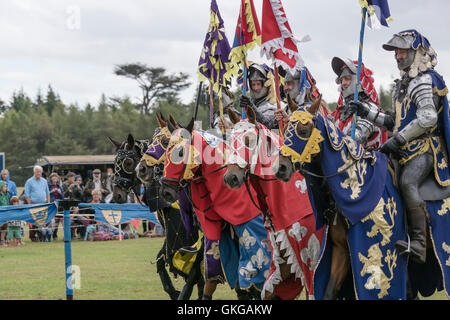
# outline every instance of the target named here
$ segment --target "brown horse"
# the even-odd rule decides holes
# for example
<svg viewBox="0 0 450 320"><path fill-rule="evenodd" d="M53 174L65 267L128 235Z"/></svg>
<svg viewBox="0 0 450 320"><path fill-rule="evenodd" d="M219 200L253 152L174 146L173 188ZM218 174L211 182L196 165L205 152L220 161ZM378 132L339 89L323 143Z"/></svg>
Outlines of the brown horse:
<svg viewBox="0 0 450 320"><path fill-rule="evenodd" d="M275 178L272 166L276 160L280 147L283 142L282 138L256 121L256 117L252 107L247 107L247 113L248 121L240 119L232 110L228 110L229 116L234 125L229 143L230 147L230 155L227 162L227 171L224 176L225 184L232 188L240 188L242 184L252 188L257 192L258 196L254 204L265 213L265 225L271 241L272 251L272 258L271 271L262 290L264 299L280 298L285 299L293 299L300 294L304 285L308 293L307 298L314 297L313 283L314 267L318 258L324 229L316 230L314 215L310 205L303 176L299 173L294 173L295 178L286 183Z"/></svg>

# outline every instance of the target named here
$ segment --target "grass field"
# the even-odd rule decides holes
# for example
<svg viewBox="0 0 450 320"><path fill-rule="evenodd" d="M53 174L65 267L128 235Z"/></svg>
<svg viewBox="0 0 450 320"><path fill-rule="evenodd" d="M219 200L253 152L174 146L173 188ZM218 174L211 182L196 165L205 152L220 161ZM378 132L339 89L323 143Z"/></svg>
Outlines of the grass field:
<svg viewBox="0 0 450 320"><path fill-rule="evenodd" d="M113 299L124 300L132 299L141 300L157 300L168 299L168 295L163 290L159 277L156 272L156 265L151 263L155 258L163 243L163 238L140 238L130 240L97 242L74 240L72 244L72 264L80 267L81 283L81 289L74 289L74 299L99 300L109 300ZM0 300L10 299L27 300L33 299L42 300L65 299L64 241L60 240L50 243L32 243L28 240L26 231L25 241L26 245L18 247L0 247L0 267L1 273ZM219 285L213 299L236 299L235 293L226 285ZM177 290L182 288L184 281L180 278L173 281ZM429 298L438 300L446 299L444 294L440 292ZM192 298L197 298L197 291L195 287ZM299 299L305 299L303 294ZM60 238L63 230L59 231Z"/></svg>

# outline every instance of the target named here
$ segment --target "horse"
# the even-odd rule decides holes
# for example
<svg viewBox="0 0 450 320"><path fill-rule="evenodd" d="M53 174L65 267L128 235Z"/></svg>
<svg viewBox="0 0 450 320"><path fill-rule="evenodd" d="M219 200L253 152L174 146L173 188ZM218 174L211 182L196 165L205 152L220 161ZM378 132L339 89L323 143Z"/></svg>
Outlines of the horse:
<svg viewBox="0 0 450 320"><path fill-rule="evenodd" d="M169 122L169 127L172 132L172 136L167 151L167 156L165 161L161 193L166 200L173 201L180 190L184 190L189 197L207 240L216 244L216 252L205 251L205 259L210 259L212 252L216 254L215 258L221 271L225 273L227 281L231 288L236 290L238 294L238 299L261 299L260 293L269 269L270 261L269 246L266 229L264 229L261 212L254 207L244 189L234 191L225 186L223 181L225 152L227 152L225 141L204 131L193 130L193 118L186 129L180 128L176 129L176 123ZM240 294L244 289L247 295Z"/></svg>
<svg viewBox="0 0 450 320"><path fill-rule="evenodd" d="M197 284L199 299L203 290L204 282L200 270L202 255L197 255L190 268L183 269L183 257L187 259L193 256L197 252L193 252L191 247L198 242L199 238L198 228L194 228L188 237L178 209L166 203L162 200L158 198L159 191L151 186L145 186L143 200L145 204L149 207L151 211L156 211L158 219L161 223L165 231L165 239L163 245L156 258L156 267L165 291L172 300L185 300L190 298L194 286ZM135 140L133 136L129 134L127 140L120 142L113 139L109 138L112 143L116 146L116 156L114 161L113 198L116 203L125 203L129 193L133 188L138 196L141 182L136 175L135 169L145 151L149 148L149 140ZM181 292L176 290L166 269L166 265L169 265L169 270L175 277L180 276L184 278L186 282Z"/></svg>
<svg viewBox="0 0 450 320"><path fill-rule="evenodd" d="M160 181L166 157L166 152L171 135L171 133L168 128L168 123L161 113L157 118L159 126L159 132L154 138L148 149L142 157L136 169L137 177L146 185L160 185ZM202 300L208 300L212 299L213 294L216 289L218 283L225 281L223 275L217 273L218 265L214 258L210 263L205 263L205 283ZM193 209L191 204L188 200L184 191L178 194L178 200L181 217L187 229L191 231L194 220L198 225L198 221L193 214ZM203 236L203 244L202 249L206 252L214 252L217 245L210 241ZM173 118L169 115L170 120L173 126L178 126ZM238 291L238 296L243 296L244 292ZM208 258L210 255L204 255Z"/></svg>
<svg viewBox="0 0 450 320"><path fill-rule="evenodd" d="M448 192L444 199L433 198L429 195L443 194L442 189L438 192L424 192L428 214L428 245L427 260L424 265L419 265L404 255L399 255L394 243L399 240L408 241L405 226L402 199L396 185L395 175L391 172L386 155L375 151L368 151L337 128L333 123L317 112L320 101L320 97L308 108L290 106L293 113L286 129L284 143L281 147L276 177L283 181L289 181L294 171L300 171L306 178L309 196L315 213L317 226L326 225L325 236L315 274L315 293L319 298L335 299L348 274L352 276L355 297L359 299L402 299L414 297L418 292L426 296L444 288L449 288L450 260L448 260L450 236L448 230L450 221Z"/></svg>
<svg viewBox="0 0 450 320"><path fill-rule="evenodd" d="M314 216L306 191L306 184L302 175L294 172L295 178L286 183L274 178L272 166L278 155L278 151L283 142L282 138L257 121L252 107L247 107L247 119L241 120L231 109L228 113L230 119L234 125L231 134L230 148L231 154L227 160L227 170L224 176L225 184L232 188L240 188L244 182L247 189L249 184L258 192L257 204L265 214L265 225L270 236L272 251L271 273L265 282L262 295L267 299L277 298L288 299L295 299L305 286L307 293L307 298L311 299L314 295L313 286L313 271L319 255L324 228L316 232Z"/></svg>

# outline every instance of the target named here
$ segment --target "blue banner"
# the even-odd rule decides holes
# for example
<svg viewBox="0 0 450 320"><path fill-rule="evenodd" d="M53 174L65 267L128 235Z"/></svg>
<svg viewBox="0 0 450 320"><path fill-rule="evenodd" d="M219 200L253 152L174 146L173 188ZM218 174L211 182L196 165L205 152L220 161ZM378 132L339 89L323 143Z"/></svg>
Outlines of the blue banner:
<svg viewBox="0 0 450 320"><path fill-rule="evenodd" d="M93 204L89 203L79 203L78 206L79 208L90 207L95 211L95 220L104 222L112 225L116 225L121 224L133 219L145 219L150 221L156 224L161 225L157 217L156 213L150 211L148 207L144 205L131 203L124 204L108 203Z"/></svg>
<svg viewBox="0 0 450 320"><path fill-rule="evenodd" d="M25 221L33 224L39 226L43 226L54 218L57 212L57 206L56 202L51 203L43 204L24 205L20 205L0 206L0 225L1 225L9 221L18 220Z"/></svg>

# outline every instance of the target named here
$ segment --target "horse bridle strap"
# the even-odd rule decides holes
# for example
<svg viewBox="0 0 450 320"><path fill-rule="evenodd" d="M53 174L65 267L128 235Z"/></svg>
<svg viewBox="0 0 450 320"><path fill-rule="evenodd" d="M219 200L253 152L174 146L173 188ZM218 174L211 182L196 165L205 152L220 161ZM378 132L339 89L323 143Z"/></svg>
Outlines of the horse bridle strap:
<svg viewBox="0 0 450 320"><path fill-rule="evenodd" d="M341 170L338 170L335 174L329 175L320 175L312 172L304 168L300 167L299 170L303 175L308 174L306 175L312 176L318 178L324 179L331 178L337 176L346 171L354 165L355 165L357 161L354 160ZM295 163L298 164L298 163L299 162Z"/></svg>

